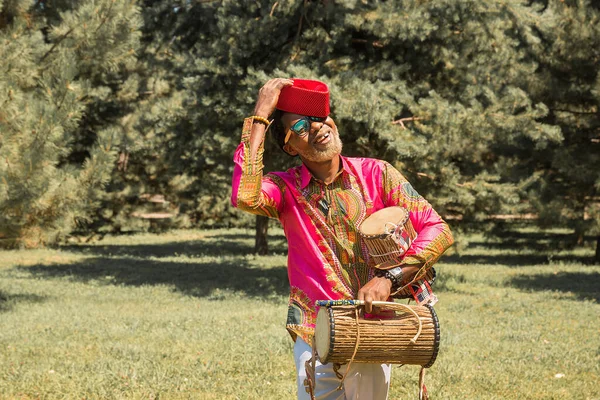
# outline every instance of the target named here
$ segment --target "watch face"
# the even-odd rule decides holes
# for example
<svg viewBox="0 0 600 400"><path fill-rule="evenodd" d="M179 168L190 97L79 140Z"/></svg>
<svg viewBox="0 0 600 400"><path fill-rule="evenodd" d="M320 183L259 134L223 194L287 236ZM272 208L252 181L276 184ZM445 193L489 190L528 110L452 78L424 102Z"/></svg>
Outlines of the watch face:
<svg viewBox="0 0 600 400"><path fill-rule="evenodd" d="M401 267L396 267L389 270L388 271L392 276L397 277L402 276L402 271Z"/></svg>
<svg viewBox="0 0 600 400"><path fill-rule="evenodd" d="M393 282L393 286L400 286L402 279L403 275L401 267L396 267L387 271L389 275L388 275Z"/></svg>

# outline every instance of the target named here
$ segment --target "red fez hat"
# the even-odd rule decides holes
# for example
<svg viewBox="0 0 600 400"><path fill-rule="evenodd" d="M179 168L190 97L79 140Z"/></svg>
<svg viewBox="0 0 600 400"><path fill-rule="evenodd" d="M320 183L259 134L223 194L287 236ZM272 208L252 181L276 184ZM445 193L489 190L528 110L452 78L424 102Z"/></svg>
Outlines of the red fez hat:
<svg viewBox="0 0 600 400"><path fill-rule="evenodd" d="M329 101L329 88L325 83L315 80L298 79L294 78L294 82L292 86L286 86L281 91L276 108L283 111L307 116L320 117L326 117L330 114Z"/></svg>

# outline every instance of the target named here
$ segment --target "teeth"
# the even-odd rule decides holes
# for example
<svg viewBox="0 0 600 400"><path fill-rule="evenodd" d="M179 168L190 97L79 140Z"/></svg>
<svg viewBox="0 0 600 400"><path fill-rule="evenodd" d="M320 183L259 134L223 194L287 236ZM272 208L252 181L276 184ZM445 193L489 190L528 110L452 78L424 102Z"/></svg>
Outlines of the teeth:
<svg viewBox="0 0 600 400"><path fill-rule="evenodd" d="M322 135L324 136L318 137L315 141L315 143L319 143L319 144L326 140L330 137L330 134L328 133L324 134Z"/></svg>

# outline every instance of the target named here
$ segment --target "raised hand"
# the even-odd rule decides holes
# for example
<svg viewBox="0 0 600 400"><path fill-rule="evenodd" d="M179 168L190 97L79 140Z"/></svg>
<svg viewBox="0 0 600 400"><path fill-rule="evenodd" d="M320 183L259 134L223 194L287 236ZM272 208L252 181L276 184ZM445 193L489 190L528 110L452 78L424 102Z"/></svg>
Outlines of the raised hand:
<svg viewBox="0 0 600 400"><path fill-rule="evenodd" d="M282 88L293 85L293 80L284 78L276 78L270 80L263 85L259 92L253 115L255 115L267 118L272 114L276 107Z"/></svg>

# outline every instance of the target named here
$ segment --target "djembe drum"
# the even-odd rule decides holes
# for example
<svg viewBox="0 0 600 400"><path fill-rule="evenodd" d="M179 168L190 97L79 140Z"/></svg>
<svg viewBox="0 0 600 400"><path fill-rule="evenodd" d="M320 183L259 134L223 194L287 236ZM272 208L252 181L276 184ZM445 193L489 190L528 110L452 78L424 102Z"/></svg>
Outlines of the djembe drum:
<svg viewBox="0 0 600 400"><path fill-rule="evenodd" d="M365 219L358 228L358 233L367 252L367 262L370 267L378 269L390 269L400 264L406 252L410 247L417 235L409 218L409 213L405 208L397 206L380 209ZM421 280L425 280L430 284L435 280L435 272L433 268L429 268L420 276L415 277ZM403 288L393 296L399 298L408 298L412 297L409 286Z"/></svg>
<svg viewBox="0 0 600 400"><path fill-rule="evenodd" d="M432 306L407 305L393 302L372 302L382 313L381 319L376 315L366 319L363 314L364 301L352 300L341 300L339 301L318 301L316 305L321 306L317 316L315 331L315 350L321 363L325 364L331 362L339 364L346 364L351 362L405 364L418 365L427 368L433 365L438 353L440 337L439 321Z"/></svg>
<svg viewBox="0 0 600 400"><path fill-rule="evenodd" d="M417 235L410 220L408 211L404 207L395 206L382 209L377 211L365 219L358 228L359 234L368 252L368 262L371 267L381 269L388 269L399 264L402 258L408 249Z"/></svg>

